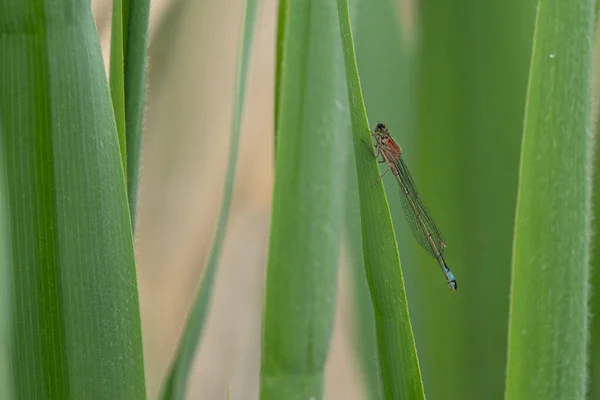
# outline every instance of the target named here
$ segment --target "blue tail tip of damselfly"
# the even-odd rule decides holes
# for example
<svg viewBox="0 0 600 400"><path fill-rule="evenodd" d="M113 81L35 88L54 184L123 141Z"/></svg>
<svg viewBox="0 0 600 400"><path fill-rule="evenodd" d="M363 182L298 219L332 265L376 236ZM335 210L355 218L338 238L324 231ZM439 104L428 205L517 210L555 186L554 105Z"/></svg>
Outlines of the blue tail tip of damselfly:
<svg viewBox="0 0 600 400"><path fill-rule="evenodd" d="M444 272L446 276L448 285L450 290L455 291L456 291L458 286L455 278L452 272L446 267Z"/></svg>
<svg viewBox="0 0 600 400"><path fill-rule="evenodd" d="M455 291L456 291L458 287L455 279L451 279L453 280L448 281L448 285L450 290Z"/></svg>

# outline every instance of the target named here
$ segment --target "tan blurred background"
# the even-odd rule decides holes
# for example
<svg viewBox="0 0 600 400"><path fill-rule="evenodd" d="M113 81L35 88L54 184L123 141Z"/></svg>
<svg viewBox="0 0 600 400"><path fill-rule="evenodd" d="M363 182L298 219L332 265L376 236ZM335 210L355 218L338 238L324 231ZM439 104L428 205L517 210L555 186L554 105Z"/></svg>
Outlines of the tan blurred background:
<svg viewBox="0 0 600 400"><path fill-rule="evenodd" d="M143 146L136 240L137 267L141 307L148 399L156 399L175 350L210 251L218 217L226 165L234 97L235 66L243 12L241 0L218 1L152 0L147 108ZM273 178L273 107L276 0L263 0L259 11L248 86L233 202L209 317L189 387L189 399L226 399L229 387L232 399L256 399L258 395L262 306ZM363 399L359 370L355 363L349 335L351 315L346 271L342 267L335 331L328 363L325 399ZM109 57L111 0L92 0L107 66Z"/></svg>

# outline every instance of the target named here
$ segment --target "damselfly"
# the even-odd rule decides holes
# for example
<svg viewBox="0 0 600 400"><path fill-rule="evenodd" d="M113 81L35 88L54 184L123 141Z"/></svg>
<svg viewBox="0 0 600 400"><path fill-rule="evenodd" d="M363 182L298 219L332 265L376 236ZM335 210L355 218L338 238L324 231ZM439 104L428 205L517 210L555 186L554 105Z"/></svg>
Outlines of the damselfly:
<svg viewBox="0 0 600 400"><path fill-rule="evenodd" d="M390 135L386 125L379 122L372 134L376 141L375 148L377 149L376 157L382 156L383 160L377 160L381 163L387 163L388 169L381 175L380 180L390 169L401 187L401 196L404 213L411 231L418 242L430 255L436 258L446 278L449 288L454 291L458 289L455 277L446 264L444 257L446 245L437 225L420 198L411 175L402 158L402 151Z"/></svg>

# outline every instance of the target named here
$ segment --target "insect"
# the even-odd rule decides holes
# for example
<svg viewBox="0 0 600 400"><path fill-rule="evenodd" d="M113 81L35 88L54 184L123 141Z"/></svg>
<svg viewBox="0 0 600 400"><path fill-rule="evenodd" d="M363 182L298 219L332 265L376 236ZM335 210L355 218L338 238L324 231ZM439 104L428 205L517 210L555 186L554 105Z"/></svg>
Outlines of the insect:
<svg viewBox="0 0 600 400"><path fill-rule="evenodd" d="M388 168L377 180L381 180L386 173L391 170L401 189L401 196L404 213L409 226L414 236L420 245L432 256L436 258L451 290L456 291L457 287L456 279L448 267L444 257L446 246L442 235L437 225L420 198L411 175L402 158L402 150L391 136L385 124L379 122L371 134L375 139L376 156L379 163L387 163ZM378 160L381 155L382 160Z"/></svg>

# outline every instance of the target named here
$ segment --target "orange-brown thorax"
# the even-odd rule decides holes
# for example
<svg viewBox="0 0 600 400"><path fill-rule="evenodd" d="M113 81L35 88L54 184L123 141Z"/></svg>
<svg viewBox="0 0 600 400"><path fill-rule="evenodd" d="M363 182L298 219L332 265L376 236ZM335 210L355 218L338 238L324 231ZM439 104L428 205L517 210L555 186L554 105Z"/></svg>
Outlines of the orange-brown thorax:
<svg viewBox="0 0 600 400"><path fill-rule="evenodd" d="M383 157L394 174L398 175L396 164L403 153L400 147L393 139L390 135L385 124L379 123L373 133L377 143L376 147Z"/></svg>
<svg viewBox="0 0 600 400"><path fill-rule="evenodd" d="M389 134L385 134L385 135L378 137L378 143L381 147L383 152L388 154L393 161L398 160L402 153L400 146L393 140Z"/></svg>

